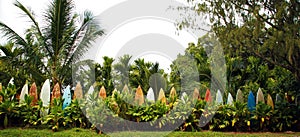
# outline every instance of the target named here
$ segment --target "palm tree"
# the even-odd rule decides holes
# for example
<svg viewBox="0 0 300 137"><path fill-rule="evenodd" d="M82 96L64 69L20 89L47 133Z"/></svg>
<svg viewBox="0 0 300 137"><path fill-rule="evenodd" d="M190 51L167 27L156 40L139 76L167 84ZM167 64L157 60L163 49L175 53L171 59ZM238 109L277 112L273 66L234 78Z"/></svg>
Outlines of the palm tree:
<svg viewBox="0 0 300 137"><path fill-rule="evenodd" d="M25 57L24 55L25 51L21 48L15 47L17 46L13 43L9 42L9 43L2 45L0 45L0 50L3 54L0 58L0 65L1 81L4 85L8 85L7 84L12 77L14 77L14 84L18 87L22 86L25 82L27 80L30 82L35 81L32 79L36 79L36 83L40 84L44 78L45 77L42 73L40 69L36 69L40 67L36 64L42 64L40 60L37 60L33 57L31 57L33 59L29 60L28 59L29 57Z"/></svg>
<svg viewBox="0 0 300 137"><path fill-rule="evenodd" d="M114 64L113 66L114 72L113 70L114 78L114 85L116 85L116 88L120 90L125 86L123 85L128 85L129 83L129 74L130 68L131 66L129 61L131 60L132 56L131 56L127 54L121 57L119 57L118 63Z"/></svg>
<svg viewBox="0 0 300 137"><path fill-rule="evenodd" d="M130 69L129 80L130 86L134 88L138 87L139 85L141 86L144 93L145 95L149 87L149 78L151 74L149 70L152 65L153 64L149 62L145 62L144 59L136 59L138 60L134 60L134 64L132 65Z"/></svg>
<svg viewBox="0 0 300 137"><path fill-rule="evenodd" d="M154 91L155 97L157 97L160 88L164 89L166 85L165 86L166 75L162 69L159 69L159 65L156 61L156 63L149 62L145 62L144 59L138 58L140 59L135 60L133 65L131 67L129 77L130 86L135 88L139 86L140 85L141 86L144 93L145 94L146 94L151 85ZM152 74L156 74L157 72L157 76Z"/></svg>
<svg viewBox="0 0 300 137"><path fill-rule="evenodd" d="M74 12L74 4L72 0L53 0L48 7L44 16L44 22L45 26L41 27L35 18L33 12L17 1L13 4L25 13L32 23L31 27L27 29L25 39L14 31L14 30L4 23L0 22L0 29L8 39L13 42L16 46L24 51L23 56L25 56L25 60L36 61L38 67L34 69L39 69L42 73L47 75L47 78L51 78L54 83L58 82L63 83L66 78L71 76L71 67L72 61L77 61L90 46L91 42L95 40L99 36L103 35L104 32L97 23L91 12L85 10L82 21L79 15ZM24 64L22 65L26 66L28 65Z"/></svg>
<svg viewBox="0 0 300 137"><path fill-rule="evenodd" d="M107 95L112 95L112 92L114 89L113 81L111 73L112 71L112 64L114 60L115 59L105 56L103 58L104 61L102 67L100 64L96 63L95 66L95 76L96 84L99 88L100 87L104 86L106 90Z"/></svg>

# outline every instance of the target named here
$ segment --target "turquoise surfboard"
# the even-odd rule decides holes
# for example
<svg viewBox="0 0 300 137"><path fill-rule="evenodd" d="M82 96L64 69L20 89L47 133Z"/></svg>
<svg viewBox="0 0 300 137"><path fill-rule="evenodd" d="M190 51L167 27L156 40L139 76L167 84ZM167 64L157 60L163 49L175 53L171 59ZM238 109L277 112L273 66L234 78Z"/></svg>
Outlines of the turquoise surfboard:
<svg viewBox="0 0 300 137"><path fill-rule="evenodd" d="M69 85L64 89L63 98L62 96L63 100L64 100L62 109L64 109L71 104L71 99L72 101L71 96L70 86Z"/></svg>

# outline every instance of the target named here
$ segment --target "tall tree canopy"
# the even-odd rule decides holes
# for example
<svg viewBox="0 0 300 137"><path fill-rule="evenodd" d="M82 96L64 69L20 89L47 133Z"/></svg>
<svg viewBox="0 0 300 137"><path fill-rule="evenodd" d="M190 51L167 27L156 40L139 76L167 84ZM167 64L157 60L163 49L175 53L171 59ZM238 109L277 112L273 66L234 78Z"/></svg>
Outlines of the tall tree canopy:
<svg viewBox="0 0 300 137"><path fill-rule="evenodd" d="M212 29L216 34L227 52L233 54L230 56L234 56L240 54L252 55L260 58L271 66L274 65L284 68L293 73L299 84L300 82L300 39L299 35L300 29L300 4L299 0L282 0L280 1L268 0L206 0L199 2L194 2L194 8L200 15L208 16L212 24Z"/></svg>

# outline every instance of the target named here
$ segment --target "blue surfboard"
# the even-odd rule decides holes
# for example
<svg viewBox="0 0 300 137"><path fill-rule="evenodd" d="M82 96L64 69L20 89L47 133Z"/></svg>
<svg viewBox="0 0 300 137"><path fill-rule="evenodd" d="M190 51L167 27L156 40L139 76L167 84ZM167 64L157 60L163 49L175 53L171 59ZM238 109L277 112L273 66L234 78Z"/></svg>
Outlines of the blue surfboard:
<svg viewBox="0 0 300 137"><path fill-rule="evenodd" d="M254 111L255 109L256 104L254 95L253 94L251 90L248 96L248 104L247 105L250 112Z"/></svg>
<svg viewBox="0 0 300 137"><path fill-rule="evenodd" d="M62 109L64 109L71 104L71 99L72 101L71 96L70 86L69 85L64 89L63 98L62 96L63 100L64 100Z"/></svg>

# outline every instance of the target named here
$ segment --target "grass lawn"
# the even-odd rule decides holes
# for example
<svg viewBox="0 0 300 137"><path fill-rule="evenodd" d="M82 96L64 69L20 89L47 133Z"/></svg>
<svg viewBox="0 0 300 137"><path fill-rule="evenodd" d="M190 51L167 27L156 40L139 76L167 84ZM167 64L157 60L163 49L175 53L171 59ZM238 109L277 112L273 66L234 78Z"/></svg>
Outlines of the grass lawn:
<svg viewBox="0 0 300 137"><path fill-rule="evenodd" d="M86 129L76 129L64 130L57 132L53 132L50 130L45 129L41 130L37 129L29 129L15 128L12 128L8 129L0 130L0 137L17 137L21 136L28 137L35 137L37 136L48 137L52 136L57 137L94 137L92 136L104 137L108 135L102 135L96 134L96 132L92 130ZM229 137L233 136L244 137L246 136L251 137L276 137L289 136L293 137L296 136L300 136L300 132L294 133L244 133L222 132L214 132L206 131L204 132L173 132L167 135L167 136L172 137L197 137L201 136L210 137ZM122 137L133 136L137 137L144 136L148 137L151 136L155 137L162 134L164 134L167 132L121 132L119 133L114 133L110 135L114 136L118 136Z"/></svg>

